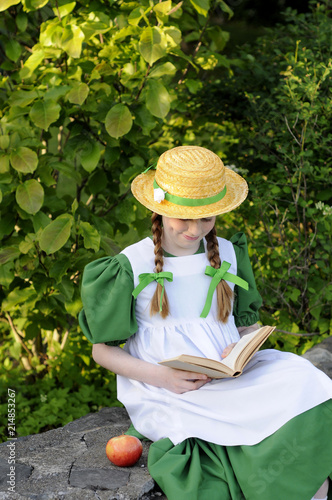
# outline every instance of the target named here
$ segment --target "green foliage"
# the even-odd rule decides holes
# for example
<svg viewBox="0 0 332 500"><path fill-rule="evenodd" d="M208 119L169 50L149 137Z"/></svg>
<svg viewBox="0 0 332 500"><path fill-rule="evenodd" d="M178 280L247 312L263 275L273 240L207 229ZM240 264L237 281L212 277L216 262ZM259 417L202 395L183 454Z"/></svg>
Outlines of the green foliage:
<svg viewBox="0 0 332 500"><path fill-rule="evenodd" d="M9 337L5 337L4 342L0 349L0 356L3 361L0 370L0 394L1 398L0 413L0 432L1 440L5 440L7 436L7 389L15 389L15 417L17 432L19 436L40 432L61 426L90 412L96 411L105 406L121 406L116 399L116 388L115 375L95 365L91 357L91 345L78 334L72 333L68 339L65 348L52 336L48 334L48 354L42 366L37 356L32 359L33 369L23 372L15 361L19 358L20 354L19 344L13 343Z"/></svg>
<svg viewBox="0 0 332 500"><path fill-rule="evenodd" d="M328 1L312 5L312 13L299 15L289 9L286 13L286 24L272 29L253 46L244 47L238 55L239 63L230 79L224 79L222 85L215 83L199 95L204 104L203 110L209 121L224 121L226 129L233 140L227 151L227 161L250 171L250 200L236 211L237 221L242 217L244 227L251 240L252 256L258 285L264 299L263 322L277 324L279 328L293 333L304 332L319 334L317 340L331 333L331 301L332 297L331 259L332 212L331 205L331 127L332 105L330 92L332 77L330 8ZM312 345L297 338L276 340L275 345L293 351L295 346L300 352ZM219 106L217 114L214 107L218 101Z"/></svg>
<svg viewBox="0 0 332 500"><path fill-rule="evenodd" d="M78 330L77 315L81 307L79 288L82 271L89 261L105 255L111 255L150 232L147 210L129 197L131 180L153 162L166 149L181 144L197 144L213 149L234 169L245 174L250 184L249 200L233 213L220 217L220 233L226 236L243 229L249 236L252 262L264 303L261 320L291 333L306 332L319 334L311 337L271 335L269 346L302 353L331 332L331 150L331 49L330 8L327 0L311 5L312 12L299 15L288 9L285 25L273 28L253 46L242 47L232 60L221 54L230 35L211 20L217 6L230 18L232 13L225 1L200 0L175 3L157 0L73 2L49 0L5 0L1 2L0 43L5 57L0 66L0 324L1 348L0 387L17 390L17 429L19 435L53 428L105 405L116 404L114 376L95 366L91 358L91 347ZM6 407L3 403L0 424L5 429Z"/></svg>
<svg viewBox="0 0 332 500"><path fill-rule="evenodd" d="M210 17L217 5L231 13L224 1L196 0L192 2L178 2L150 0L127 2L123 0L105 1L8 0L1 3L0 44L5 57L1 64L0 83L0 264L0 334L4 341L0 358L5 360L3 378L19 388L23 397L17 401L23 416L19 426L19 434L33 431L32 416L36 421L35 431L78 417L80 392L75 377L71 377L72 386L54 372L56 362L78 374L82 368L73 343L65 340L77 331L77 315L81 307L79 287L82 270L89 261L104 255L113 255L123 246L148 233L147 211L128 197L130 181L175 141L167 124L178 119L186 121L182 113L188 85L195 91L187 78L200 78L209 68L225 66L225 62L215 50L218 40L228 38L219 26L209 31ZM54 410L58 397L72 402L67 410L63 404L57 406L59 415L55 421ZM38 399L40 391L48 394L49 407ZM81 387L86 387L91 379L86 375L80 380ZM184 39L194 41L189 51ZM25 377L33 385L23 388ZM95 397L90 390L90 406ZM11 377L12 372L16 374L17 384ZM48 410L51 416L43 420Z"/></svg>

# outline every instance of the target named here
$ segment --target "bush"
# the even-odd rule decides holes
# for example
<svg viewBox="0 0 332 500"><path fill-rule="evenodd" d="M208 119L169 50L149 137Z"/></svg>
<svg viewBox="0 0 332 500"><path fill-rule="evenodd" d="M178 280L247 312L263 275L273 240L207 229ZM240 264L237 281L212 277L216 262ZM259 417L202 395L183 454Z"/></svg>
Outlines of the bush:
<svg viewBox="0 0 332 500"><path fill-rule="evenodd" d="M19 434L33 431L31 416L36 416L35 432L49 425L56 425L78 415L80 393L89 385L90 408L95 405L94 387L99 392L102 386L88 372L90 352L87 342L78 338L77 315L81 307L79 288L81 273L87 262L107 254L112 255L149 231L146 209L137 205L129 195L131 179L153 162L157 156L175 142L168 124L181 113L188 89L195 89L195 77L214 67L225 65L228 61L219 54L228 37L219 26L210 26L210 15L215 7L205 0L198 0L172 5L171 0L133 2L117 1L71 2L52 0L5 0L1 3L0 42L5 58L1 64L0 87L0 209L0 333L3 343L1 349L3 387L14 385L22 395L18 402L29 417L18 425ZM47 401L67 400L72 408L61 406L61 413L55 418L53 409L47 419L42 418L48 411L46 401L41 405L38 392L46 394L46 388L52 394ZM231 16L231 11L225 2L218 0L218 6ZM107 400L102 392L98 405ZM70 370L69 379L60 375ZM116 401L113 392L108 403ZM11 377L15 372L18 382Z"/></svg>
<svg viewBox="0 0 332 500"><path fill-rule="evenodd" d="M236 210L236 222L242 219L242 225L250 238L252 255L258 285L264 300L262 322L277 324L279 329L294 333L313 334L306 341L286 336L275 342L277 346L301 352L331 333L331 237L332 233L331 180L332 149L331 118L332 105L330 96L332 63L331 56L331 27L329 2L325 1L319 4L311 3L311 13L299 14L289 8L285 14L285 24L271 29L253 45L242 47L237 54L238 64L231 77L214 82L199 95L196 104L209 121L223 123L227 135L232 138L227 151L227 162L248 171L250 184L249 201ZM228 218L230 226L234 231L234 219L232 215Z"/></svg>

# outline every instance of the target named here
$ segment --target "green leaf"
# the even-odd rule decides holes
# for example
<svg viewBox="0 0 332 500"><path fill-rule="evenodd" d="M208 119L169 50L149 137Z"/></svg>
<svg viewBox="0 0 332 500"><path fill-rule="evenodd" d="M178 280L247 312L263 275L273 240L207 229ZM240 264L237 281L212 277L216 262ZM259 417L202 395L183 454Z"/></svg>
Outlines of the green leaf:
<svg viewBox="0 0 332 500"><path fill-rule="evenodd" d="M49 100L56 101L61 97L67 94L71 89L72 88L68 85L62 85L64 86L54 87L49 89L45 92L44 97L44 101Z"/></svg>
<svg viewBox="0 0 332 500"><path fill-rule="evenodd" d="M79 206L79 204L76 198L75 198L71 206L72 213L74 216Z"/></svg>
<svg viewBox="0 0 332 500"><path fill-rule="evenodd" d="M75 104L82 105L89 93L89 86L85 83L80 83L72 89L67 95L67 99L72 103Z"/></svg>
<svg viewBox="0 0 332 500"><path fill-rule="evenodd" d="M97 142L92 143L90 141L86 142L85 146L81 154L81 163L83 167L87 172L91 173L97 166L101 155L101 151L99 146Z"/></svg>
<svg viewBox="0 0 332 500"><path fill-rule="evenodd" d="M44 59L45 56L44 51L45 50L39 49L35 51L34 51L32 55L27 59L19 73L21 79L26 79L31 77L34 71L40 64Z"/></svg>
<svg viewBox="0 0 332 500"><path fill-rule="evenodd" d="M16 221L15 217L13 213L8 213L6 214L1 216L0 223L0 240L5 236L11 234L15 227Z"/></svg>
<svg viewBox="0 0 332 500"><path fill-rule="evenodd" d="M118 104L113 106L107 114L105 120L105 127L108 133L111 137L118 138L123 136L131 130L133 121L131 114L127 106L123 104Z"/></svg>
<svg viewBox="0 0 332 500"><path fill-rule="evenodd" d="M53 169L62 173L67 177L74 179L77 184L81 184L82 180L80 173L76 170L74 165L64 161L65 162L53 162L51 165L52 169Z"/></svg>
<svg viewBox="0 0 332 500"><path fill-rule="evenodd" d="M25 7L28 12L31 11L39 9L43 7L47 4L49 0L25 0Z"/></svg>
<svg viewBox="0 0 332 500"><path fill-rule="evenodd" d="M98 232L90 223L86 222L80 222L79 227L79 231L82 235L84 240L84 247L88 249L92 249L96 252L99 250L100 246L100 236Z"/></svg>
<svg viewBox="0 0 332 500"><path fill-rule="evenodd" d="M204 87L203 86L202 81L198 80L189 79L185 81L185 84L188 89L190 93L195 94Z"/></svg>
<svg viewBox="0 0 332 500"><path fill-rule="evenodd" d="M61 283L59 283L58 288L60 292L64 297L66 302L71 301L74 293L74 288L73 283L68 276L65 275L62 279Z"/></svg>
<svg viewBox="0 0 332 500"><path fill-rule="evenodd" d="M155 11L158 22L162 24L166 22L168 18L168 14L171 10L172 6L172 4L171 0L167 0L156 4L153 8L154 12Z"/></svg>
<svg viewBox="0 0 332 500"><path fill-rule="evenodd" d="M297 302L298 299L301 294L301 291L300 290L296 288L292 288L292 291L289 297L293 302Z"/></svg>
<svg viewBox="0 0 332 500"><path fill-rule="evenodd" d="M5 42L5 51L6 55L11 61L16 62L20 57L22 52L22 48L20 44L17 40L13 39L9 39L9 40Z"/></svg>
<svg viewBox="0 0 332 500"><path fill-rule="evenodd" d="M128 17L128 24L134 26L138 26L139 23L143 17L145 17L146 12L142 6L136 8L131 11ZM150 6L149 9L150 11Z"/></svg>
<svg viewBox="0 0 332 500"><path fill-rule="evenodd" d="M42 23L41 28L39 40L41 45L45 47L57 47L55 48L61 47L61 39L63 35L63 27L57 17L47 23Z"/></svg>
<svg viewBox="0 0 332 500"><path fill-rule="evenodd" d="M5 134L7 135L0 135L0 150L4 150L8 148L10 144L10 139L9 135Z"/></svg>
<svg viewBox="0 0 332 500"><path fill-rule="evenodd" d="M1 155L0 158L0 174L5 174L3 173L9 172L10 168L9 163L10 156L8 155Z"/></svg>
<svg viewBox="0 0 332 500"><path fill-rule="evenodd" d="M15 260L20 254L19 248L14 246L9 246L11 247L6 247L1 250L0 251L0 264L1 266L8 262Z"/></svg>
<svg viewBox="0 0 332 500"><path fill-rule="evenodd" d="M143 30L140 38L139 47L139 51L143 58L151 65L156 61L165 56L167 44L165 35L159 28L155 27L148 27Z"/></svg>
<svg viewBox="0 0 332 500"><path fill-rule="evenodd" d="M233 11L228 5L225 1L221 0L219 0L218 4L221 8L223 12L227 13L229 15L228 19L231 19L233 17L234 13Z"/></svg>
<svg viewBox="0 0 332 500"><path fill-rule="evenodd" d="M51 223L51 221L49 217L44 213L41 211L40 211L35 215L34 215L32 219L33 227L36 234L40 229L44 229L45 227Z"/></svg>
<svg viewBox="0 0 332 500"><path fill-rule="evenodd" d="M11 310L20 304L36 300L37 296L36 292L33 287L28 287L30 288L25 288L21 289L17 288L10 292L2 304L4 310Z"/></svg>
<svg viewBox="0 0 332 500"><path fill-rule="evenodd" d="M16 25L20 32L25 32L28 25L28 17L26 13L22 11L17 14L15 19Z"/></svg>
<svg viewBox="0 0 332 500"><path fill-rule="evenodd" d="M19 91L14 91L9 98L8 101L12 106L26 107L27 106L36 99L40 96L40 93L35 90L28 91L22 90L17 90Z"/></svg>
<svg viewBox="0 0 332 500"><path fill-rule="evenodd" d="M67 272L67 271L71 264L71 260L68 256L61 259L57 259L54 263L50 269L49 274L50 278L54 278L59 282L60 282L62 278Z"/></svg>
<svg viewBox="0 0 332 500"><path fill-rule="evenodd" d="M220 53L224 48L227 42L229 41L230 35L228 32L224 31L218 26L215 26L208 30L208 35L212 40L210 47L211 50L216 51Z"/></svg>
<svg viewBox="0 0 332 500"><path fill-rule="evenodd" d="M210 1L208 0L190 0L191 3L197 12L205 17L207 16L210 6Z"/></svg>
<svg viewBox="0 0 332 500"><path fill-rule="evenodd" d="M172 7L172 2L171 0L167 0L156 4L153 8L154 11L163 15L167 15L171 9Z"/></svg>
<svg viewBox="0 0 332 500"><path fill-rule="evenodd" d="M51 100L41 101L41 100L34 103L31 109L29 114L30 118L36 126L45 130L48 130L49 126L56 121L59 117L61 109L61 106L57 103Z"/></svg>
<svg viewBox="0 0 332 500"><path fill-rule="evenodd" d="M27 254L31 249L35 247L36 234L27 234L24 240L20 242L19 247L20 252L23 254Z"/></svg>
<svg viewBox="0 0 332 500"><path fill-rule="evenodd" d="M14 5L16 5L22 1L20 0L1 0L0 5L0 12L4 11L10 7Z"/></svg>
<svg viewBox="0 0 332 500"><path fill-rule="evenodd" d="M182 39L182 35L181 31L177 28L173 26L166 26L164 29L164 34L166 35L166 39L168 43L172 48L177 47L181 44Z"/></svg>
<svg viewBox="0 0 332 500"><path fill-rule="evenodd" d="M14 279L15 276L13 271L13 267L12 263L6 263L8 264L1 265L0 268L0 285L7 287L11 284Z"/></svg>
<svg viewBox="0 0 332 500"><path fill-rule="evenodd" d="M176 72L176 67L170 62L166 62L166 63L155 66L150 73L149 72L148 78L160 78L160 77L165 75L174 76Z"/></svg>
<svg viewBox="0 0 332 500"><path fill-rule="evenodd" d="M139 125L142 129L142 134L146 136L150 136L150 132L156 127L158 122L157 121L148 110L144 104L144 106L142 105L136 110L135 123Z"/></svg>
<svg viewBox="0 0 332 500"><path fill-rule="evenodd" d="M61 18L65 16L66 16L72 12L76 5L76 2L70 2L67 0L59 0L61 1L57 2L57 6L52 9L56 17L59 13Z"/></svg>
<svg viewBox="0 0 332 500"><path fill-rule="evenodd" d="M44 190L42 186L36 179L31 179L26 181L22 184L17 187L16 194L16 200L19 206L25 211L30 214L35 214L39 211L43 204L44 198Z"/></svg>
<svg viewBox="0 0 332 500"><path fill-rule="evenodd" d="M13 168L18 171L24 173L31 173L35 171L37 167L38 163L38 157L36 153L29 148L25 147L20 147L13 151L10 156L10 162Z"/></svg>
<svg viewBox="0 0 332 500"><path fill-rule="evenodd" d="M170 110L170 104L171 100L168 92L164 86L160 82L151 79L147 82L146 91L146 106L150 113L155 116L159 118L165 118Z"/></svg>
<svg viewBox="0 0 332 500"><path fill-rule="evenodd" d="M77 194L77 185L73 182L71 182L70 178L60 172L57 177L56 192L56 197L59 199L63 198L68 197L71 199L75 198Z"/></svg>
<svg viewBox="0 0 332 500"><path fill-rule="evenodd" d="M40 248L48 254L54 253L63 247L69 239L73 222L73 217L67 214L63 214L50 223L42 232L39 240Z"/></svg>
<svg viewBox="0 0 332 500"><path fill-rule="evenodd" d="M66 25L63 31L63 34L61 38L61 45L62 49L66 51L69 56L73 58L79 58L81 54L82 47L82 43L85 37L83 32L78 26L74 25Z"/></svg>
<svg viewBox="0 0 332 500"><path fill-rule="evenodd" d="M222 59L223 56L219 56L219 55L214 53L211 51L207 51L196 58L196 62L205 70L213 70ZM224 57L225 61L229 66L229 62L228 59Z"/></svg>

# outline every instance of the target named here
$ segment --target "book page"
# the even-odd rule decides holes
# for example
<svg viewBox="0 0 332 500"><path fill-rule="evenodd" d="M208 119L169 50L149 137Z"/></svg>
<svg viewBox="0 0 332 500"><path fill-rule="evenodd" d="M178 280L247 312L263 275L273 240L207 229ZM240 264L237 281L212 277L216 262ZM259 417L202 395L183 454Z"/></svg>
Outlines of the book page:
<svg viewBox="0 0 332 500"><path fill-rule="evenodd" d="M257 348L259 346L266 340L269 335L275 328L269 326L265 326L249 334L244 335L238 342L234 347L231 352L227 357L222 359L221 363L235 371L242 369L242 367L245 362Z"/></svg>

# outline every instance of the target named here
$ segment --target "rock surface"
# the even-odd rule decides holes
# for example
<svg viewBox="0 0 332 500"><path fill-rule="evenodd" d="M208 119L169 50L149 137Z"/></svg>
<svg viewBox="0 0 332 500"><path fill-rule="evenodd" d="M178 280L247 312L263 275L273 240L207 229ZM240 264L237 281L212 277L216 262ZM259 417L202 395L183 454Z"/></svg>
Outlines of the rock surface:
<svg viewBox="0 0 332 500"><path fill-rule="evenodd" d="M135 500L166 499L155 484L147 469L148 442L143 442L143 455L134 467L120 468L115 466L106 458L105 447L109 439L126 431L131 423L124 408L104 408L97 413L87 415L60 428L43 433L20 438L0 444L0 500ZM304 357L332 378L332 336L306 352ZM8 463L10 457L15 459L14 466Z"/></svg>
<svg viewBox="0 0 332 500"><path fill-rule="evenodd" d="M303 356L305 358L312 362L316 367L323 371L332 379L332 336L324 340L323 341L307 351Z"/></svg>
<svg viewBox="0 0 332 500"><path fill-rule="evenodd" d="M106 443L111 437L122 434L131 424L124 408L104 408L97 413L87 415L60 428L43 433L20 438L15 441L0 444L0 499L23 500L103 500L162 499L166 498L157 488L147 469L148 442L143 442L143 453L139 461L132 467L116 467L108 459L105 452ZM10 465L7 458L15 456L15 475L10 476ZM8 489L11 485L11 479L14 486L13 490Z"/></svg>

